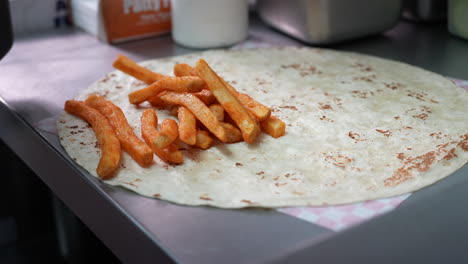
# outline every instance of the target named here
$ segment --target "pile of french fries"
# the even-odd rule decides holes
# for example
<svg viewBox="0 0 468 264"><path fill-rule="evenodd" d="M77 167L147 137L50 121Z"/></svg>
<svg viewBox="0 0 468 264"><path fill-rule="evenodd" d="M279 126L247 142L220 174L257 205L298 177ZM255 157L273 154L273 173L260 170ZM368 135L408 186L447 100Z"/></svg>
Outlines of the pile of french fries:
<svg viewBox="0 0 468 264"><path fill-rule="evenodd" d="M113 64L115 68L149 85L145 88L131 92L128 96L130 103L137 105L146 101L150 102L153 107L160 110L171 107L178 120L170 119L163 120L158 128L158 117L155 109L146 109L141 115L141 129L143 141L134 133L123 112L119 107L101 96L93 94L84 101L69 100L65 104L65 111L89 122L95 133L99 144L102 150L101 158L96 171L101 179L112 179L119 166L121 149L127 152L141 167L149 167L153 162L154 153L162 160L170 164L183 164L183 156L178 147L179 141L191 146L203 149L210 148L216 138L224 143L233 143L244 141L249 144L253 143L262 131L276 138L285 135L285 123L271 114L270 108L258 102L246 94L239 92L222 78L201 58L194 67L183 63L174 65L174 77L168 76L153 72L139 65L123 55L119 55Z"/></svg>

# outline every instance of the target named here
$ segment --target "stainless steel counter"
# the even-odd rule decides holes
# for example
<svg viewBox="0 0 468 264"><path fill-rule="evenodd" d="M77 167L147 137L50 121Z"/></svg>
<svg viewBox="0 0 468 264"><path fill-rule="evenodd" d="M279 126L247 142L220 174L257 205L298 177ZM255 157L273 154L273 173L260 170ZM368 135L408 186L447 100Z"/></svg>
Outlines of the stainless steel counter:
<svg viewBox="0 0 468 264"><path fill-rule="evenodd" d="M455 260L459 263L468 263L468 255L464 247L468 244L468 212L465 205L468 200L468 170L466 166L447 179L418 193L394 211L343 232L335 233L317 226L271 210L225 210L203 207L186 207L140 196L120 188L110 187L89 176L69 159L60 146L56 135L32 127L37 121L60 114L64 101L112 70L111 63L116 55L122 53L137 61L152 58L164 57L197 51L176 46L169 35L113 46L109 46L78 30L52 31L18 38L9 54L0 63L0 137L105 244L124 262L150 263L157 259L173 260L183 263L250 263L300 261L341 262L345 260L352 261L385 263L419 261L434 263L444 260ZM370 37L332 46L334 49L360 52L406 62L450 77L468 79L468 42L448 35L444 24L416 25L404 22L382 35ZM265 26L255 18L251 23L249 41L278 45L304 45ZM381 259L382 255L392 254L393 258Z"/></svg>

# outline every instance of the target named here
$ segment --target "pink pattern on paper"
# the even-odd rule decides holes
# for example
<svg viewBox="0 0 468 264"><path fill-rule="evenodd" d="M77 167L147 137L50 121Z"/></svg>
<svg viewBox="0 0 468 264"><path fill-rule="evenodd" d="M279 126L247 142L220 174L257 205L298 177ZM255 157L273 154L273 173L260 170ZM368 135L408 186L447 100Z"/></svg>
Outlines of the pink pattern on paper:
<svg viewBox="0 0 468 264"><path fill-rule="evenodd" d="M335 231L339 231L357 224L394 209L410 196L412 194L407 194L396 197L381 199L346 205L319 207L294 207L277 209L281 212L290 215Z"/></svg>

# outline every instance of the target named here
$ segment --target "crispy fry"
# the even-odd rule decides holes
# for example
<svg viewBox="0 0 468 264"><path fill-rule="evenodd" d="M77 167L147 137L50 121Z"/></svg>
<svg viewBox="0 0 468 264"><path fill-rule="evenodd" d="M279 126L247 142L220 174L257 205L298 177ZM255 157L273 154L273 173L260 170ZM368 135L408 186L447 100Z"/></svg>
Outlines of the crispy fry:
<svg viewBox="0 0 468 264"><path fill-rule="evenodd" d="M284 122L276 117L274 116L270 116L269 118L260 123L260 124L262 131L270 135L275 138L281 137L285 134L285 130L286 126Z"/></svg>
<svg viewBox="0 0 468 264"><path fill-rule="evenodd" d="M233 86L220 77L223 82L231 93L236 96L243 106L249 110L255 117L259 121L266 120L270 116L271 112L270 108L258 102L246 94L238 92ZM174 68L174 74L177 70L177 76L198 76L196 72L190 65L186 64L177 64ZM204 102L208 105L211 103Z"/></svg>
<svg viewBox="0 0 468 264"><path fill-rule="evenodd" d="M239 142L243 140L243 137L241 131L237 128L231 124L223 122L220 122L220 125L225 129L226 133L226 139L225 143L234 143Z"/></svg>
<svg viewBox="0 0 468 264"><path fill-rule="evenodd" d="M78 101L70 100L65 102L65 111L73 115L80 117L89 123L94 131L97 139L102 151L102 154L96 170L97 173L101 179L105 180L113 178L117 169L118 169L121 155L121 148L120 143L112 127L107 119L98 111L86 105L83 101Z"/></svg>
<svg viewBox="0 0 468 264"><path fill-rule="evenodd" d="M143 102L147 100L152 97L156 96L162 92L162 91L169 90L180 92L199 92L206 83L198 77L190 76L186 76L184 77L170 77L156 82L147 87L133 92L129 94L129 99L130 103L134 104L138 104Z"/></svg>
<svg viewBox="0 0 468 264"><path fill-rule="evenodd" d="M171 103L177 104L185 107L212 133L223 142L226 142L227 140L226 132L209 108L199 99L195 96L189 93L180 93L169 91L161 95L161 99Z"/></svg>
<svg viewBox="0 0 468 264"><path fill-rule="evenodd" d="M155 82L168 77L168 76L153 72L150 70L139 65L127 57L123 55L118 55L116 59L113 63L113 67L121 71L126 73L131 76L148 84L151 84Z"/></svg>
<svg viewBox="0 0 468 264"><path fill-rule="evenodd" d="M169 104L161 99L160 99L159 95L148 98L147 100L152 106L157 107L165 107L171 104Z"/></svg>
<svg viewBox="0 0 468 264"><path fill-rule="evenodd" d="M157 147L155 143L157 137L159 133L156 128L157 122L157 116L154 110L150 109L146 109L142 114L141 119L141 126L142 136L147 144L148 144L156 155L162 160L168 163L175 164L179 164L183 163L183 157L182 152L178 150L176 146L173 144L168 145L167 148L162 149Z"/></svg>
<svg viewBox="0 0 468 264"><path fill-rule="evenodd" d="M181 64L176 64L173 71L175 76L179 77L186 76L197 76L197 75L193 68L189 65L185 63L179 63Z"/></svg>
<svg viewBox="0 0 468 264"><path fill-rule="evenodd" d="M218 120L219 121L223 121L224 119L224 108L219 104L213 104L209 106L210 110L211 110Z"/></svg>
<svg viewBox="0 0 468 264"><path fill-rule="evenodd" d="M236 97L229 91L222 80L209 66L202 58L197 63L195 69L198 75L205 81L215 97L225 110L237 124L241 131L244 139L248 144L253 143L260 132L260 129L256 121L248 110L246 110Z"/></svg>
<svg viewBox="0 0 468 264"><path fill-rule="evenodd" d="M194 145L196 144L197 136L196 119L194 115L186 108L182 106L178 108L179 130L179 136L181 141L189 145Z"/></svg>
<svg viewBox="0 0 468 264"><path fill-rule="evenodd" d="M215 102L216 99L213 94L209 89L203 89L202 91L195 93L191 93L196 96L201 100L207 105L210 105Z"/></svg>
<svg viewBox="0 0 468 264"><path fill-rule="evenodd" d="M163 149L170 145L171 144L177 139L178 135L178 126L175 120L171 119L165 119L160 126L160 130L157 135L157 136L154 140L154 142L155 146L159 149Z"/></svg>
<svg viewBox="0 0 468 264"><path fill-rule="evenodd" d="M153 160L153 153L150 148L135 135L124 114L120 108L102 97L97 95L90 95L86 101L87 105L97 110L106 117L107 117L117 136L123 149L139 164L144 167L145 167L151 164Z"/></svg>
<svg viewBox="0 0 468 264"><path fill-rule="evenodd" d="M249 95L242 93L238 92L235 88L223 79L220 76L220 78L225 85L231 93L235 95L245 108L249 110L255 117L258 121L262 121L267 119L271 114L271 109L253 99Z"/></svg>
<svg viewBox="0 0 468 264"><path fill-rule="evenodd" d="M195 146L201 149L207 149L212 146L212 144L214 140L209 134L207 131L203 130L197 130L196 133L196 142L194 146Z"/></svg>

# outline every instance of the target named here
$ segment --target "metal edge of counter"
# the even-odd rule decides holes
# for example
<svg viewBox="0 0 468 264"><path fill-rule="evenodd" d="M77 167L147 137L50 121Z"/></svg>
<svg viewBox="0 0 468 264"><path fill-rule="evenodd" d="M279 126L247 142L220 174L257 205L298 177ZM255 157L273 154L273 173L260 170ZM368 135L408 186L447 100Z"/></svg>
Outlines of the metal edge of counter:
<svg viewBox="0 0 468 264"><path fill-rule="evenodd" d="M0 131L0 137L11 150L22 159L29 168L78 216L122 262L129 263L136 260L140 263L154 263L155 258L163 263L175 261L173 257L168 255L167 251L156 241L152 239L146 230L126 213L120 206L112 202L106 194L94 188L80 188L91 186L83 176L59 154L28 124L12 110L4 99L0 96L0 122L3 127ZM55 165L53 169L44 165L43 159L49 159ZM123 233L115 234L115 225L126 227ZM138 250L128 250L128 244L138 243ZM90 210L88 204L92 204L94 209ZM94 202L92 203L86 202L86 200Z"/></svg>

